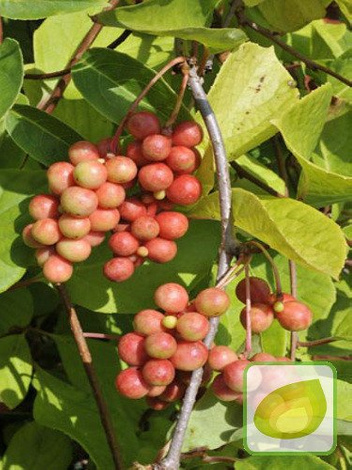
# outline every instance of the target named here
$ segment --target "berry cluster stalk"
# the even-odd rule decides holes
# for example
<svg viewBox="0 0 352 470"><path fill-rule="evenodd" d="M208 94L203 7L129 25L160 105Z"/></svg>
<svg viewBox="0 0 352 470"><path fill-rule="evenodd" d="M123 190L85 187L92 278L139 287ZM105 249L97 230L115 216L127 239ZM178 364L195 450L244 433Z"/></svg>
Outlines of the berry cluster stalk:
<svg viewBox="0 0 352 470"><path fill-rule="evenodd" d="M222 234L220 247L217 280L218 281L224 276L230 267L234 242L232 235L233 225L231 206L231 187L225 148L221 133L216 118L201 84L201 80L196 71L196 67L191 67L189 73L189 83L195 102L196 107L198 108L204 120L213 148L219 185L219 190ZM178 470L182 447L187 427L199 387L202 380L203 373L203 369L198 369L193 372L191 381L186 393L175 429L172 437L167 455L161 462L153 465L154 470ZM204 342L209 349L216 334L219 322L219 317L213 317L210 321L210 330Z"/></svg>

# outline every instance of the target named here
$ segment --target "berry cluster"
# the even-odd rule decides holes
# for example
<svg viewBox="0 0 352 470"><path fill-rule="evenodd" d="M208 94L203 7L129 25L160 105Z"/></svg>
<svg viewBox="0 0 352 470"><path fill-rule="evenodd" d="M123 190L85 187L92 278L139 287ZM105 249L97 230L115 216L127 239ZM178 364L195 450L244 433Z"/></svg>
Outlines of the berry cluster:
<svg viewBox="0 0 352 470"><path fill-rule="evenodd" d="M80 141L71 146L68 153L70 162L57 162L50 166L47 173L51 195L37 195L31 201L28 210L34 221L23 229L23 242L36 250L35 256L39 265L43 267L44 276L50 281L56 283L65 282L71 277L73 270L72 263L83 261L89 257L91 249L104 241L106 232L114 231L108 242L115 257L104 265L104 274L110 280L120 282L129 278L137 267L148 258L155 262L164 263L174 258L177 252L177 246L174 240L183 236L188 230L188 218L182 214L171 210L174 204L189 205L198 201L202 189L199 180L191 174L198 168L200 161L199 152L193 147L202 141L202 129L192 121L181 122L169 135L163 135L157 115L149 112L134 113L127 123L128 130L135 140L127 146L126 155L114 155L108 151L112 139L105 139L96 145L86 141ZM128 190L133 192L134 196L129 197Z"/></svg>
<svg viewBox="0 0 352 470"><path fill-rule="evenodd" d="M121 338L118 345L119 357L130 366L118 374L116 381L116 388L124 396L135 399L146 397L150 407L160 410L166 407L169 403L182 398L191 372L205 365L208 358L208 350L202 341L209 331L209 317L218 316L226 312L230 304L230 300L225 291L215 287L206 289L199 293L195 300L190 302L187 291L180 285L175 283L168 283L158 287L154 295L155 304L165 313L152 309L142 310L134 318L134 332L128 333Z"/></svg>

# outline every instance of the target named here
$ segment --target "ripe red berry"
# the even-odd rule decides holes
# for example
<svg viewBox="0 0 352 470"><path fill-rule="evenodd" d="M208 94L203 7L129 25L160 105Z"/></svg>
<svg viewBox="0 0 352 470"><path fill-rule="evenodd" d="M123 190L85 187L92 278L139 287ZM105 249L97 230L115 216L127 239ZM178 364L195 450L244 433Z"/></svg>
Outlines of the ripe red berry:
<svg viewBox="0 0 352 470"><path fill-rule="evenodd" d="M253 362L275 362L276 360L276 358L270 354L262 352L260 353L258 353L253 356L252 356L250 360Z"/></svg>
<svg viewBox="0 0 352 470"><path fill-rule="evenodd" d="M251 307L249 314L250 314L251 324L251 329L253 333L260 333L268 329L271 325L274 319L274 313L270 305L264 304L258 304L254 303ZM245 328L247 327L246 316L246 308L244 307L240 314L240 320L243 327Z"/></svg>
<svg viewBox="0 0 352 470"><path fill-rule="evenodd" d="M168 333L162 332L158 332L160 333L155 333L147 337L145 341L145 349L149 356L153 358L160 359L167 359L171 357L176 351L177 347L177 343L173 336Z"/></svg>
<svg viewBox="0 0 352 470"><path fill-rule="evenodd" d="M156 397L161 395L166 388L166 386L151 386L149 393L148 391L147 397Z"/></svg>
<svg viewBox="0 0 352 470"><path fill-rule="evenodd" d="M131 233L138 239L143 241L150 240L158 236L160 230L158 222L153 217L147 216L142 216L132 222L131 227Z"/></svg>
<svg viewBox="0 0 352 470"><path fill-rule="evenodd" d="M142 143L138 141L134 141L130 143L129 143L126 150L126 156L132 159L138 167L144 166L150 162L146 159L143 154L142 149Z"/></svg>
<svg viewBox="0 0 352 470"><path fill-rule="evenodd" d="M135 315L133 322L134 330L141 335L148 336L154 333L161 332L164 330L162 324L163 318L164 320L164 315L158 311L151 309L146 309L141 311Z"/></svg>
<svg viewBox="0 0 352 470"><path fill-rule="evenodd" d="M170 153L172 142L170 137L159 134L153 134L148 136L143 140L142 147L142 151L145 158L151 161L161 161L166 159Z"/></svg>
<svg viewBox="0 0 352 470"><path fill-rule="evenodd" d="M139 242L131 233L127 232L117 232L112 235L109 240L109 246L113 252L115 254L119 256L130 256L136 252L139 246Z"/></svg>
<svg viewBox="0 0 352 470"><path fill-rule="evenodd" d="M132 261L125 257L117 257L112 259L105 263L103 270L104 274L109 280L117 282L122 282L126 280L132 276L134 272L134 265Z"/></svg>
<svg viewBox="0 0 352 470"><path fill-rule="evenodd" d="M57 195L61 195L65 189L75 184L74 178L73 176L74 166L67 162L58 162L53 164L48 168L47 175L49 186L51 192Z"/></svg>
<svg viewBox="0 0 352 470"><path fill-rule="evenodd" d="M260 303L263 304L270 304L270 287L266 281L262 279L255 277L250 277L249 280L250 286L250 290L251 302L254 304ZM246 303L246 283L244 278L238 284L235 291L237 297L241 302Z"/></svg>
<svg viewBox="0 0 352 470"><path fill-rule="evenodd" d="M146 400L149 407L154 410L159 411L163 410L169 406L169 403L166 402L157 397L150 397L148 395Z"/></svg>
<svg viewBox="0 0 352 470"><path fill-rule="evenodd" d="M214 287L203 290L197 296L195 300L195 306L198 312L204 315L209 316L217 316L221 315L226 312L230 305L230 298L224 290Z"/></svg>
<svg viewBox="0 0 352 470"><path fill-rule="evenodd" d="M98 199L98 204L100 208L109 209L113 209L118 207L125 199L125 190L121 185L109 182L105 182L96 190L96 194Z"/></svg>
<svg viewBox="0 0 352 470"><path fill-rule="evenodd" d="M22 238L25 245L32 248L42 248L43 244L40 243L33 238L32 233L32 228L34 224L30 224L26 226L25 226L22 232Z"/></svg>
<svg viewBox="0 0 352 470"><path fill-rule="evenodd" d="M200 182L195 176L189 175L181 175L177 177L167 189L166 192L167 198L172 202L176 204L183 205L189 205L193 204L197 202L201 196L202 191L202 187Z"/></svg>
<svg viewBox="0 0 352 470"><path fill-rule="evenodd" d="M29 205L29 213L31 217L37 220L48 218L55 218L59 217L59 210L58 212L59 205L59 200L55 196L47 195L37 195L32 198Z"/></svg>
<svg viewBox="0 0 352 470"><path fill-rule="evenodd" d="M97 208L94 212L90 214L89 218L91 225L91 230L96 231L101 231L103 232L111 230L117 225L120 219L120 212L116 209L107 209Z"/></svg>
<svg viewBox="0 0 352 470"><path fill-rule="evenodd" d="M175 242L170 240L167 240L157 237L153 239L145 242L145 246L148 250L148 255L149 259L157 263L165 263L170 261L176 256L177 252L177 246Z"/></svg>
<svg viewBox="0 0 352 470"><path fill-rule="evenodd" d="M284 303L290 301L294 301L297 299L294 297L290 294L286 293L282 293L282 296L279 298L276 293L271 293L269 297L269 303L273 305L278 302Z"/></svg>
<svg viewBox="0 0 352 470"><path fill-rule="evenodd" d="M169 403L182 399L186 390L186 386L184 383L180 382L176 379L176 380L169 384L159 397L162 400Z"/></svg>
<svg viewBox="0 0 352 470"><path fill-rule="evenodd" d="M283 328L290 331L299 331L304 330L308 328L312 322L313 315L310 309L306 305L301 302L295 301L289 301L284 303L284 309L281 313L276 313L276 317Z"/></svg>
<svg viewBox="0 0 352 470"><path fill-rule="evenodd" d="M132 222L138 218L147 214L147 210L145 205L136 198L128 198L119 206L119 210L121 218L129 222Z"/></svg>
<svg viewBox="0 0 352 470"><path fill-rule="evenodd" d="M100 245L105 239L105 233L103 232L99 232L91 231L83 238L88 241L92 247L94 247Z"/></svg>
<svg viewBox="0 0 352 470"><path fill-rule="evenodd" d="M68 214L64 214L59 218L58 222L60 230L63 235L68 238L76 239L84 237L89 233L91 228L91 224L89 218L77 218L72 216Z"/></svg>
<svg viewBox="0 0 352 470"><path fill-rule="evenodd" d="M177 345L177 349L173 356L170 359L170 360L176 369L184 371L192 371L204 366L207 360L208 356L208 351L205 345L200 341L192 342L184 341L180 341Z"/></svg>
<svg viewBox="0 0 352 470"><path fill-rule="evenodd" d="M146 396L149 391L151 387L146 383L143 377L141 370L135 367L131 367L120 372L116 378L115 385L119 393L131 399L138 399Z"/></svg>
<svg viewBox="0 0 352 470"><path fill-rule="evenodd" d="M61 198L61 205L63 210L67 213L77 217L86 217L95 211L98 205L98 199L94 191L77 186L73 186L68 188L62 193Z"/></svg>
<svg viewBox="0 0 352 470"><path fill-rule="evenodd" d="M60 283L68 281L72 275L73 271L72 264L68 261L60 256L53 253L43 265L43 272L44 276L49 282L56 283Z"/></svg>
<svg viewBox="0 0 352 470"><path fill-rule="evenodd" d="M145 364L142 370L142 373L144 378L148 384L156 386L165 386L170 384L173 380L175 376L175 369L169 360L165 359L149 359Z"/></svg>
<svg viewBox="0 0 352 470"><path fill-rule="evenodd" d="M196 166L196 156L195 152L191 149L183 146L175 146L171 148L171 149L168 155L165 163L171 168L174 172L184 174L192 174Z"/></svg>
<svg viewBox="0 0 352 470"><path fill-rule="evenodd" d="M171 240L177 239L181 237L187 232L189 225L188 219L185 215L178 212L167 211L157 214L155 218L159 225L160 229L159 237L166 239Z"/></svg>
<svg viewBox="0 0 352 470"><path fill-rule="evenodd" d="M244 383L244 371L246 367L251 363L247 360L239 360L227 365L223 370L224 381L228 387L234 391L238 392L242 392Z"/></svg>
<svg viewBox="0 0 352 470"><path fill-rule="evenodd" d="M76 184L82 187L89 189L98 189L107 179L107 170L105 166L98 161L83 161L78 164L75 168L73 173Z"/></svg>
<svg viewBox="0 0 352 470"><path fill-rule="evenodd" d="M117 156L110 159L106 161L107 177L108 181L114 183L127 183L132 181L136 177L138 170L136 165L134 161L128 157L122 156Z"/></svg>
<svg viewBox="0 0 352 470"><path fill-rule="evenodd" d="M222 371L227 365L233 362L238 360L237 354L230 348L226 346L218 345L220 346L215 346L209 351L208 362L209 366L214 370L218 371Z"/></svg>
<svg viewBox="0 0 352 470"><path fill-rule="evenodd" d="M47 260L48 260L51 255L55 254L55 248L52 246L48 246L43 248L38 248L35 252L35 256L38 264L39 266L43 266Z"/></svg>
<svg viewBox="0 0 352 470"><path fill-rule="evenodd" d="M154 294L154 300L157 306L167 312L177 313L183 311L186 307L188 303L189 299L186 289L182 286L176 283L167 283L159 286L156 290Z"/></svg>
<svg viewBox="0 0 352 470"><path fill-rule="evenodd" d="M107 155L107 154L111 152L111 147L110 149L112 138L108 137L109 138L104 138L99 141L96 145L97 149L98 149L99 155L100 157L105 159Z"/></svg>
<svg viewBox="0 0 352 470"><path fill-rule="evenodd" d="M224 379L223 374L218 374L220 375L216 376L211 386L211 388L214 394L219 400L228 402L230 401L234 401L241 395L243 395L239 392L236 392L229 388L226 384Z"/></svg>
<svg viewBox="0 0 352 470"><path fill-rule="evenodd" d="M203 137L203 133L202 129L196 122L190 121L184 121L177 125L173 131L172 140L174 146L178 146L193 147L197 145L201 142Z"/></svg>
<svg viewBox="0 0 352 470"><path fill-rule="evenodd" d="M195 341L204 339L207 334L209 330L209 323L208 319L204 316L196 312L188 312L181 316L177 321L176 328L182 339L189 341Z"/></svg>
<svg viewBox="0 0 352 470"><path fill-rule="evenodd" d="M78 141L70 147L68 152L69 158L73 165L77 165L79 163L84 161L88 161L97 160L100 156L97 146L92 143L88 141Z"/></svg>
<svg viewBox="0 0 352 470"><path fill-rule="evenodd" d="M143 166L139 171L138 176L138 180L143 189L148 191L155 192L167 189L172 183L174 178L172 170L164 163L154 163Z"/></svg>
<svg viewBox="0 0 352 470"><path fill-rule="evenodd" d="M48 218L46 219L41 219L36 221L33 225L31 230L31 234L34 239L39 243L43 245L53 245L59 241L62 235L59 228L57 220Z"/></svg>
<svg viewBox="0 0 352 470"><path fill-rule="evenodd" d="M64 258L72 262L80 262L86 260L90 256L91 252L91 246L88 241L83 238L75 240L67 238L63 238L57 243L56 248L57 252Z"/></svg>
<svg viewBox="0 0 352 470"><path fill-rule="evenodd" d="M138 140L142 140L149 135L154 134L158 134L161 130L159 120L157 116L153 112L143 111L142 112L138 112L133 115L128 119L127 126L128 132L132 135Z"/></svg>
<svg viewBox="0 0 352 470"><path fill-rule="evenodd" d="M142 336L133 332L123 335L120 339L118 345L118 352L119 356L123 361L132 366L142 366L148 360L148 356L144 348L145 338Z"/></svg>

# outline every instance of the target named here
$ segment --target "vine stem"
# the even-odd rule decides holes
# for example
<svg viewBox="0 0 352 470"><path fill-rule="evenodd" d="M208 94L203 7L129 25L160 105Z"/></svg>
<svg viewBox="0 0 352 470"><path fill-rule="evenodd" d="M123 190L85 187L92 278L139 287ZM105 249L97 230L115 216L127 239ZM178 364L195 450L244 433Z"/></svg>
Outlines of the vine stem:
<svg viewBox="0 0 352 470"><path fill-rule="evenodd" d="M182 80L180 88L176 102L173 110L169 118L165 124L165 128L167 129L172 127L178 116L179 112L180 111L183 99L187 87L189 76L188 72L186 69L183 74Z"/></svg>
<svg viewBox="0 0 352 470"><path fill-rule="evenodd" d="M246 304L246 329L245 350L245 354L247 358L250 353L252 348L252 338L251 319L250 314L251 306L250 283L250 281L249 264L245 264L245 282Z"/></svg>
<svg viewBox="0 0 352 470"><path fill-rule="evenodd" d="M99 382L93 363L91 354L75 309L72 304L65 286L62 284L57 284L56 287L62 299L69 321L73 336L77 346L86 374L91 386L96 403L98 407L102 425L104 429L107 440L112 456L115 468L115 470L121 470L124 468L121 453L116 439L114 430L109 411L107 405L100 388Z"/></svg>
<svg viewBox="0 0 352 470"><path fill-rule="evenodd" d="M196 105L204 120L212 145L215 158L216 168L219 185L220 211L221 213L221 241L219 253L217 280L221 279L229 269L233 251L238 245L232 237L232 227L233 221L231 207L231 189L227 158L224 144L218 123L202 86L200 77L197 74L196 69L193 65L189 71L189 83ZM203 369L201 368L193 372L190 384L187 389L166 457L159 462L153 465L154 470L175 470L179 469L179 465L182 446L190 417L196 398L197 393L203 376ZM216 334L219 323L219 317L214 317L210 319L210 330L204 341L208 349L211 347Z"/></svg>
<svg viewBox="0 0 352 470"><path fill-rule="evenodd" d="M254 246L260 249L263 254L267 259L270 263L272 268L275 281L276 289L276 295L279 301L282 296L282 289L280 275L277 267L273 259L270 255L268 251L262 246L262 244L256 241L252 240L252 241L245 243L250 246Z"/></svg>
<svg viewBox="0 0 352 470"><path fill-rule="evenodd" d="M338 340L337 338L333 337L326 337L328 338L317 339L319 340L305 341L298 341L297 344L298 347L307 347L307 348L321 345L330 343Z"/></svg>
<svg viewBox="0 0 352 470"><path fill-rule="evenodd" d="M297 298L297 275L296 264L293 260L289 260L290 285L291 287L291 295L295 298ZM298 333L294 331L291 332L290 343L290 357L292 361L295 361L296 357L296 352L298 344Z"/></svg>
<svg viewBox="0 0 352 470"><path fill-rule="evenodd" d="M114 335L102 333L90 332L83 332L83 335L85 338L96 339L112 340L117 341L121 338L121 335Z"/></svg>

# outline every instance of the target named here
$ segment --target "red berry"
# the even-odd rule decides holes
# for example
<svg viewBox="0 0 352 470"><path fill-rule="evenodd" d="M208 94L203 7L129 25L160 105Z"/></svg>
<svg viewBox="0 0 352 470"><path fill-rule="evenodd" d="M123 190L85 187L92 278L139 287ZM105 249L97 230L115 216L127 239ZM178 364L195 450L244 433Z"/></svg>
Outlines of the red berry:
<svg viewBox="0 0 352 470"><path fill-rule="evenodd" d="M55 254L55 248L52 246L48 246L43 248L38 248L35 252L35 256L38 264L39 266L43 266L47 260L48 260L51 255Z"/></svg>
<svg viewBox="0 0 352 470"><path fill-rule="evenodd" d="M36 220L44 219L49 218L56 218L60 216L58 211L59 205L59 201L56 197L49 195L38 195L33 197L29 205L29 215Z"/></svg>
<svg viewBox="0 0 352 470"><path fill-rule="evenodd" d="M61 198L61 206L65 212L74 216L81 217L86 217L95 211L98 205L98 199L94 191L77 186L73 186L68 188L62 193Z"/></svg>
<svg viewBox="0 0 352 470"><path fill-rule="evenodd" d="M59 227L61 232L65 237L75 239L85 237L89 233L91 228L91 224L89 218L77 218L72 216L68 214L63 214L58 221Z"/></svg>
<svg viewBox="0 0 352 470"><path fill-rule="evenodd" d="M183 311L186 307L188 303L189 299L186 289L182 286L176 283L167 283L162 285L157 288L154 294L154 300L157 306L165 311L175 313Z"/></svg>
<svg viewBox="0 0 352 470"><path fill-rule="evenodd" d="M134 329L137 333L142 334L140 335L148 336L154 333L161 332L163 331L162 322L164 318L164 315L158 311L151 309L147 309L141 311L135 316L133 321Z"/></svg>
<svg viewBox="0 0 352 470"><path fill-rule="evenodd" d="M39 243L43 245L53 245L59 241L61 237L61 233L59 229L58 222L53 219L48 218L46 219L42 219L35 222L32 227L31 232L32 237Z"/></svg>
<svg viewBox="0 0 352 470"><path fill-rule="evenodd" d="M291 295L287 293L282 293L282 297L279 299L276 293L272 293L269 297L269 302L272 306L273 305L278 302L287 303L285 302L292 301L296 301L296 298Z"/></svg>
<svg viewBox="0 0 352 470"><path fill-rule="evenodd" d="M65 189L75 184L73 175L74 167L73 165L67 162L58 162L53 164L48 168L47 175L49 186L50 191L57 195L61 195Z"/></svg>
<svg viewBox="0 0 352 470"><path fill-rule="evenodd" d="M126 150L126 156L132 159L138 167L144 166L145 165L149 163L149 159L148 161L143 155L142 148L142 143L138 141L134 141L130 143L129 143Z"/></svg>
<svg viewBox="0 0 352 470"><path fill-rule="evenodd" d="M145 338L138 334L132 332L128 333L121 337L118 344L118 352L119 356L123 361L132 366L142 366L148 360L148 356L144 348Z"/></svg>
<svg viewBox="0 0 352 470"><path fill-rule="evenodd" d="M266 281L262 279L255 277L250 277L249 280L250 286L250 290L251 302L254 304L260 303L263 304L270 304L270 287ZM244 278L238 284L235 291L237 297L241 302L246 303L246 282Z"/></svg>
<svg viewBox="0 0 352 470"><path fill-rule="evenodd" d="M131 367L126 369L119 373L116 379L115 385L119 393L131 399L138 399L146 396L149 391L151 387L146 383L142 375L142 373L137 367Z"/></svg>
<svg viewBox="0 0 352 470"><path fill-rule="evenodd" d="M150 240L158 236L159 232L159 225L157 221L153 217L147 216L142 216L132 222L131 227L131 232L134 236L140 240L144 241L146 240Z"/></svg>
<svg viewBox="0 0 352 470"><path fill-rule="evenodd" d="M50 282L55 283L59 283L66 282L72 276L73 270L72 264L68 261L60 256L53 253L43 265L43 273L45 278Z"/></svg>
<svg viewBox="0 0 352 470"><path fill-rule="evenodd" d="M76 165L81 162L86 161L97 160L100 156L98 148L93 143L86 141L78 141L70 147L68 152L69 158L73 165Z"/></svg>
<svg viewBox="0 0 352 470"><path fill-rule="evenodd" d="M250 360L253 362L275 362L276 360L277 359L273 356L267 353L261 352L262 353L258 353L253 356L252 356Z"/></svg>
<svg viewBox="0 0 352 470"><path fill-rule="evenodd" d="M88 241L82 238L76 240L67 238L63 238L57 243L56 248L57 252L64 258L72 262L80 262L86 260L90 256L91 252L91 246Z"/></svg>
<svg viewBox="0 0 352 470"><path fill-rule="evenodd" d="M107 177L107 170L105 166L98 161L83 161L78 164L75 168L73 173L76 184L82 187L89 189L97 189L106 181Z"/></svg>
<svg viewBox="0 0 352 470"><path fill-rule="evenodd" d="M158 210L158 204L155 202L152 203L147 205L147 215L151 217L155 217L156 214Z"/></svg>
<svg viewBox="0 0 352 470"><path fill-rule="evenodd" d="M117 232L112 235L109 240L109 245L114 254L121 256L128 256L134 254L137 250L139 246L139 242L131 233L127 232Z"/></svg>
<svg viewBox="0 0 352 470"><path fill-rule="evenodd" d="M195 152L191 149L186 147L180 146L174 146L169 153L166 160L166 164L175 172L185 174L192 174L196 167L196 156Z"/></svg>
<svg viewBox="0 0 352 470"><path fill-rule="evenodd" d="M150 397L148 396L146 400L149 407L157 411L159 411L163 410L169 406L169 403L166 402L158 398Z"/></svg>
<svg viewBox="0 0 352 470"><path fill-rule="evenodd" d="M227 386L234 391L239 392L243 392L244 378L244 371L246 367L251 363L247 360L239 360L227 365L223 370L224 380Z"/></svg>
<svg viewBox="0 0 352 470"><path fill-rule="evenodd" d="M192 371L204 366L207 360L208 356L208 351L205 345L201 341L191 342L186 341L182 341L177 344L177 349L173 356L170 359L170 360L176 369L184 371Z"/></svg>
<svg viewBox="0 0 352 470"><path fill-rule="evenodd" d="M281 313L276 313L276 317L283 328L290 331L299 331L304 330L308 328L312 322L313 315L310 309L306 305L301 302L295 301L289 301L284 303L284 309Z"/></svg>
<svg viewBox="0 0 352 470"><path fill-rule="evenodd" d="M122 282L126 280L132 276L134 272L134 263L127 258L117 257L112 259L105 263L103 270L104 274L109 280L117 282Z"/></svg>
<svg viewBox="0 0 352 470"><path fill-rule="evenodd" d="M221 315L226 312L230 305L230 298L224 290L214 287L203 290L197 296L195 300L195 306L198 312L204 315L209 316L217 316Z"/></svg>
<svg viewBox="0 0 352 470"><path fill-rule="evenodd" d="M153 134L148 136L143 140L142 147L142 151L145 158L151 161L160 161L165 160L168 156L170 152L172 143L171 138L160 134Z"/></svg>
<svg viewBox="0 0 352 470"><path fill-rule="evenodd" d="M274 313L272 309L269 305L265 304L253 304L249 312L251 320L251 329L253 333L260 333L268 329L271 325L274 319ZM240 320L243 327L245 328L247 327L246 316L246 308L244 307L240 314Z"/></svg>
<svg viewBox="0 0 352 470"><path fill-rule="evenodd" d="M218 374L220 375L216 376L211 386L212 390L214 394L219 400L228 402L230 401L234 401L241 395L242 395L240 392L236 392L229 388L226 384L224 380L224 378L222 374Z"/></svg>
<svg viewBox="0 0 352 470"><path fill-rule="evenodd" d="M170 240L167 240L157 237L153 239L146 242L145 246L148 250L148 255L149 259L157 263L165 263L170 261L176 256L177 252L177 246L175 242Z"/></svg>
<svg viewBox="0 0 352 470"><path fill-rule="evenodd" d="M182 339L189 341L195 341L204 339L207 334L209 330L209 323L208 319L204 316L196 312L190 312L186 313L179 318L177 322L176 328Z"/></svg>
<svg viewBox="0 0 352 470"><path fill-rule="evenodd" d="M166 388L166 386L151 386L149 393L148 391L147 397L155 397L159 396L163 393Z"/></svg>
<svg viewBox="0 0 352 470"><path fill-rule="evenodd" d="M102 139L96 144L99 154L100 157L105 159L107 155L107 154L111 152L111 147L110 149L112 138L109 137L107 138Z"/></svg>
<svg viewBox="0 0 352 470"><path fill-rule="evenodd" d="M188 219L185 215L178 212L167 211L157 214L155 218L158 223L160 228L160 232L159 234L161 238L172 240L177 239L183 236L187 232L189 225Z"/></svg>
<svg viewBox="0 0 352 470"><path fill-rule="evenodd" d="M35 240L32 235L32 228L34 224L30 224L26 226L25 226L22 232L22 238L25 245L32 248L42 248L43 244L40 243Z"/></svg>
<svg viewBox="0 0 352 470"><path fill-rule="evenodd" d="M189 175L179 175L173 182L166 190L166 194L169 200L175 204L184 205L189 205L193 204L197 202L201 196L202 190L202 186L199 180L195 176Z"/></svg>
<svg viewBox="0 0 352 470"><path fill-rule="evenodd" d="M184 121L177 125L173 131L172 140L174 146L178 146L193 147L197 145L201 142L203 137L203 133L202 129L196 122L190 121Z"/></svg>
<svg viewBox="0 0 352 470"><path fill-rule="evenodd" d="M174 402L183 398L184 395L186 390L186 385L176 380L174 382L170 383L162 393L160 396L160 399L166 402L171 403L169 402Z"/></svg>
<svg viewBox="0 0 352 470"><path fill-rule="evenodd" d="M237 354L230 348L226 346L220 346L214 346L209 352L208 363L211 369L218 371L222 371L227 365L233 362L238 360Z"/></svg>
<svg viewBox="0 0 352 470"><path fill-rule="evenodd" d="M117 156L110 159L106 161L107 177L108 181L114 183L127 183L132 181L136 177L138 170L136 165L134 161L128 157L122 156Z"/></svg>
<svg viewBox="0 0 352 470"><path fill-rule="evenodd" d="M142 370L142 373L144 378L148 384L156 386L165 386L170 384L173 380L175 376L175 370L173 366L169 360L165 359L151 359L147 361Z"/></svg>
<svg viewBox="0 0 352 470"><path fill-rule="evenodd" d="M124 201L119 207L119 211L122 218L127 221L132 222L138 218L147 214L147 210L144 204L136 198L129 198Z"/></svg>
<svg viewBox="0 0 352 470"><path fill-rule="evenodd" d="M153 358L160 359L167 359L171 357L176 351L177 347L177 343L173 336L168 333L162 332L158 332L160 333L155 333L147 337L145 341L145 349L149 356Z"/></svg>
<svg viewBox="0 0 352 470"><path fill-rule="evenodd" d="M105 209L97 208L94 212L90 214L89 218L91 225L91 230L96 231L100 231L105 232L113 229L118 223L120 219L120 212L116 209Z"/></svg>
<svg viewBox="0 0 352 470"><path fill-rule="evenodd" d="M94 247L100 245L105 239L105 233L103 232L99 232L91 231L83 238L88 241L92 247Z"/></svg>
<svg viewBox="0 0 352 470"><path fill-rule="evenodd" d="M128 119L127 126L128 132L132 135L137 139L142 140L149 135L154 134L158 134L161 130L159 120L157 116L153 112L143 111L142 112L138 112L133 115Z"/></svg>
<svg viewBox="0 0 352 470"><path fill-rule="evenodd" d="M145 190L154 192L161 191L166 189L170 186L173 181L174 177L172 171L166 164L162 163L154 163L143 166L139 171L138 178L139 183Z"/></svg>

